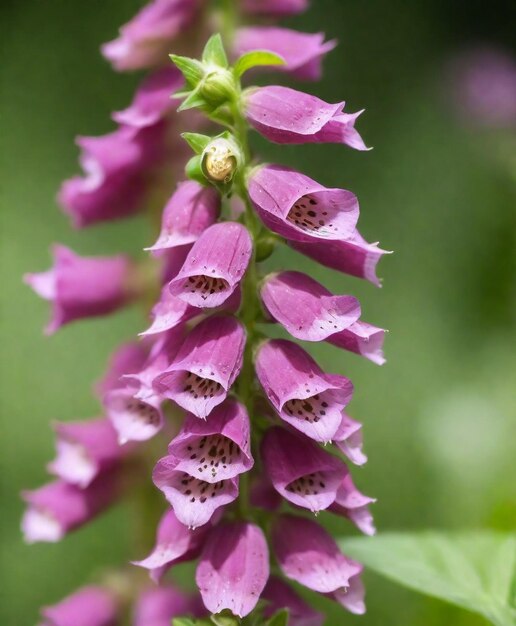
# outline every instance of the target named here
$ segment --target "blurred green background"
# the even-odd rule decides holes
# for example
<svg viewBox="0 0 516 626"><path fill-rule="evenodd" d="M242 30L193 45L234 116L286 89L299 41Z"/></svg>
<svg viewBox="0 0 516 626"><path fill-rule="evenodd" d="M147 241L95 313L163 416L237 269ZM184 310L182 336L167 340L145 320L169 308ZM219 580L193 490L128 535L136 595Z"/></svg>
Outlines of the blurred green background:
<svg viewBox="0 0 516 626"><path fill-rule="evenodd" d="M330 101L346 99L350 109L367 108L358 126L373 152L358 153L340 146L276 147L257 140L256 146L266 159L284 162L303 170L326 185L347 187L359 195L362 212L359 228L368 239L396 252L381 262L382 289L307 263L297 254L282 251L272 260L275 266L308 268L330 288L360 297L365 320L391 330L386 342L387 364L382 368L326 345L313 351L323 366L351 377L357 389L349 414L363 422L369 463L353 474L360 489L379 498L374 510L379 530L484 528L507 529L514 523L514 330L513 310L515 183L497 151L497 136L461 127L443 91L447 62L461 47L478 42L510 47L513 2L468 3L455 1L314 0L311 12L290 22L301 30L323 30L341 44L327 60L323 83L305 86ZM0 7L2 53L1 168L1 403L2 566L0 590L0 624L8 626L36 623L38 606L57 601L101 568L143 555L130 546L134 522L130 505L124 505L57 545L24 546L19 531L21 489L42 484L53 449L50 420L94 417L100 410L90 391L113 347L143 328L140 309L132 309L110 318L73 325L48 340L41 335L49 310L20 282L23 272L47 268L51 241L64 242L82 254L140 250L151 238L149 225L141 218L73 232L55 204L55 194L61 180L77 171L75 134L102 134L111 128L108 112L126 106L138 77L115 75L97 52L100 43L109 40L139 6L138 0L30 0L4 3ZM482 619L407 591L368 573L368 615L358 618L334 609L328 624L361 624L371 626L482 624ZM354 533L348 523L332 521L338 534Z"/></svg>

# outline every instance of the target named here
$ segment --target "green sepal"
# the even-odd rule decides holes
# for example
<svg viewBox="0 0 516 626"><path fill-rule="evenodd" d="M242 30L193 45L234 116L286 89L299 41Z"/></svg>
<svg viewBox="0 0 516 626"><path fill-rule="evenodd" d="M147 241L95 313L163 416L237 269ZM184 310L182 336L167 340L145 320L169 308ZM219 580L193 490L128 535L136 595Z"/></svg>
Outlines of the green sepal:
<svg viewBox="0 0 516 626"><path fill-rule="evenodd" d="M204 48L202 55L202 62L206 64L213 64L223 68L228 68L228 61L220 33L216 33L209 38Z"/></svg>
<svg viewBox="0 0 516 626"><path fill-rule="evenodd" d="M200 61L187 57L171 54L170 58L183 75L187 83L192 89L196 87L205 74L204 69Z"/></svg>
<svg viewBox="0 0 516 626"><path fill-rule="evenodd" d="M185 167L185 172L188 179L193 180L199 183L204 186L209 186L209 182L205 176L202 169L201 160L201 155L195 155L188 161Z"/></svg>
<svg viewBox="0 0 516 626"><path fill-rule="evenodd" d="M213 139L209 136L205 135L196 133L185 132L180 135L189 145L196 154L200 156L206 147Z"/></svg>
<svg viewBox="0 0 516 626"><path fill-rule="evenodd" d="M206 101L198 89L194 89L196 90L191 91L187 97L183 101L177 110L180 112L186 110L194 108L199 108L207 106Z"/></svg>
<svg viewBox="0 0 516 626"><path fill-rule="evenodd" d="M275 614L266 622L264 626L288 626L289 614L288 609L282 609Z"/></svg>
<svg viewBox="0 0 516 626"><path fill-rule="evenodd" d="M240 626L242 621L238 617L233 615L229 610L225 609L220 613L211 615L210 619L215 626Z"/></svg>
<svg viewBox="0 0 516 626"><path fill-rule="evenodd" d="M286 63L284 58L272 52L264 50L257 50L242 54L236 62L233 69L234 76L238 79L246 72L254 67L261 66L270 66L285 65Z"/></svg>

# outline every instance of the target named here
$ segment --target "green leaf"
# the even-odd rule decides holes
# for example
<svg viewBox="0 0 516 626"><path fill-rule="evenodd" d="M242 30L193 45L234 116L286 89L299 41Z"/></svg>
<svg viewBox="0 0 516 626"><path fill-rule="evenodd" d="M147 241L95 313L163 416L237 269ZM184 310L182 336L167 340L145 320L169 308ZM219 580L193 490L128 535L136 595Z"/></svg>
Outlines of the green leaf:
<svg viewBox="0 0 516 626"><path fill-rule="evenodd" d="M198 60L187 57L171 54L170 58L183 75L187 83L191 88L195 88L203 77L204 75L204 70L202 65Z"/></svg>
<svg viewBox="0 0 516 626"><path fill-rule="evenodd" d="M434 532L411 534L392 533L372 538L356 538L341 540L340 545L344 552L379 573L407 587L422 593L433 596L482 615L497 626L513 626L516 622L516 608L513 594L516 581L516 535L488 532L474 532L454 535Z"/></svg>
<svg viewBox="0 0 516 626"><path fill-rule="evenodd" d="M197 89L190 92L188 96L186 97L178 108L178 112L194 108L204 107L207 103L198 90Z"/></svg>
<svg viewBox="0 0 516 626"><path fill-rule="evenodd" d="M185 132L180 135L189 145L196 154L201 154L208 144L212 141L211 137L206 135L187 132Z"/></svg>
<svg viewBox="0 0 516 626"><path fill-rule="evenodd" d="M228 68L228 61L220 33L216 33L210 37L205 46L202 55L202 61L207 64L213 64L224 68Z"/></svg>
<svg viewBox="0 0 516 626"><path fill-rule="evenodd" d="M265 626L287 626L289 618L289 613L287 609L282 609L275 614L266 622Z"/></svg>
<svg viewBox="0 0 516 626"><path fill-rule="evenodd" d="M233 70L236 77L239 78L246 72L254 67L261 66L272 66L283 65L287 62L280 56L267 50L256 50L243 54L236 62Z"/></svg>
<svg viewBox="0 0 516 626"><path fill-rule="evenodd" d="M172 622L172 626L196 626L195 622L188 618L181 617L179 618L174 618Z"/></svg>
<svg viewBox="0 0 516 626"><path fill-rule="evenodd" d="M188 179L197 181L199 183L204 186L209 186L209 182L206 178L202 170L201 157L200 155L196 155L187 162L185 168L185 172Z"/></svg>
<svg viewBox="0 0 516 626"><path fill-rule="evenodd" d="M211 620L215 626L240 626L241 621L238 617L233 615L229 610L226 609L220 613L211 615Z"/></svg>

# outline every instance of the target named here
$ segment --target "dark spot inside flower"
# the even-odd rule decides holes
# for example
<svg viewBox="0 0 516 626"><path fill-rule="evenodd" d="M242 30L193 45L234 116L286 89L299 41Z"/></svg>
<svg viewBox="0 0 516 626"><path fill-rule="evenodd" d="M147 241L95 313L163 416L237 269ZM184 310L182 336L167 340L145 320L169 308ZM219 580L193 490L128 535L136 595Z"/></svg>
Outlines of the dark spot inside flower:
<svg viewBox="0 0 516 626"><path fill-rule="evenodd" d="M191 293L196 293L204 300L206 300L217 291L221 292L222 291L229 290L230 287L228 282L222 278L218 278L202 274L185 279L183 286L183 291Z"/></svg>

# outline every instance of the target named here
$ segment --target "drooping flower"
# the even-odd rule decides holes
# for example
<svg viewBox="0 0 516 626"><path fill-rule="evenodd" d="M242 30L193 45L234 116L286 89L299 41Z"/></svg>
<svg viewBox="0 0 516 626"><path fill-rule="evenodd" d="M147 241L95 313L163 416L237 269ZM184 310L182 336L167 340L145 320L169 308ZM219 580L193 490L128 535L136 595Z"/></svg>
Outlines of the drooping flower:
<svg viewBox="0 0 516 626"><path fill-rule="evenodd" d="M261 454L264 463L264 467L277 491L286 499L293 504L310 510L315 513L328 508L336 499L338 490L342 484L348 472L346 466L341 460L325 451L318 445L305 437L290 432L280 427L273 427L267 431L262 441Z"/></svg>
<svg viewBox="0 0 516 626"><path fill-rule="evenodd" d="M339 589L327 596L336 601L353 614L361 615L366 612L366 608L364 600L365 594L365 590L361 578L361 573L364 567L359 563L350 559L348 561L357 567L358 572L350 577L349 582L349 586L345 589Z"/></svg>
<svg viewBox="0 0 516 626"><path fill-rule="evenodd" d="M356 465L360 466L367 462L367 458L362 449L363 445L362 436L362 424L352 419L347 415L343 413L341 423L332 441L344 455L345 454L350 461Z"/></svg>
<svg viewBox="0 0 516 626"><path fill-rule="evenodd" d="M205 230L216 222L220 211L220 196L214 188L204 187L194 181L186 181L179 184L176 190L166 205L163 210L161 231L157 242L148 250L160 250L194 243Z"/></svg>
<svg viewBox="0 0 516 626"><path fill-rule="evenodd" d="M285 340L271 340L266 342L259 348L256 359L256 374L270 402L281 418L295 428L316 441L327 442L332 439L341 423L341 411L350 402L353 391L353 385L346 377L324 373L310 355L295 343Z"/></svg>
<svg viewBox="0 0 516 626"><path fill-rule="evenodd" d="M227 395L242 366L243 352L245 344L245 331L241 323L232 316L212 316L199 323L187 336L169 367L154 379L153 386L157 393L173 401L200 418L206 418L215 407L223 402Z"/></svg>
<svg viewBox="0 0 516 626"><path fill-rule="evenodd" d="M116 432L108 419L102 418L79 422L59 423L55 424L57 456L49 465L48 470L62 480L82 488L86 487L102 472L114 466L121 458L123 451L118 444Z"/></svg>
<svg viewBox="0 0 516 626"><path fill-rule="evenodd" d="M169 585L168 586L154 587L143 590L140 594L133 610L134 616L132 624L135 626L170 626L173 618L190 614L195 607L193 598L181 591Z"/></svg>
<svg viewBox="0 0 516 626"><path fill-rule="evenodd" d="M217 509L234 501L238 495L238 477L216 482L209 482L209 474L201 478L176 469L179 461L170 456L158 460L153 472L153 482L161 490L172 507L178 520L190 529L195 529L208 523Z"/></svg>
<svg viewBox="0 0 516 626"><path fill-rule="evenodd" d="M377 244L371 244L365 241L356 229L347 240L329 240L324 242L291 240L287 242L291 247L306 256L331 269L365 279L380 287L381 282L376 273L376 267L382 256L388 252L379 248Z"/></svg>
<svg viewBox="0 0 516 626"><path fill-rule="evenodd" d="M175 470L186 472L192 476L201 477L208 482L216 482L234 477L251 469L253 465L253 460L250 448L250 423L245 407L234 399L228 398L225 402L214 409L207 420L200 420L192 414L187 414L180 433L169 443L168 454L179 461Z"/></svg>
<svg viewBox="0 0 516 626"><path fill-rule="evenodd" d="M385 362L383 351L383 344L386 331L373 325L358 320L346 329L327 338L328 342L334 345L362 356L379 365L383 365Z"/></svg>
<svg viewBox="0 0 516 626"><path fill-rule="evenodd" d="M171 294L167 283L162 289L160 298L153 308L150 315L152 320L150 327L140 334L143 336L153 335L168 331L181 325L200 314L201 310L187 303L183 300Z"/></svg>
<svg viewBox="0 0 516 626"><path fill-rule="evenodd" d="M344 556L340 551L334 539L317 523L309 519L291 515L281 515L275 521L272 531L272 543L279 566L283 574L288 578L295 581L308 588L323 594L333 593L339 590L344 590L350 586L350 579L361 571L361 566Z"/></svg>
<svg viewBox="0 0 516 626"><path fill-rule="evenodd" d="M28 505L22 520L22 529L26 542L30 543L39 542L56 542L63 538L67 533L87 523L111 504L118 494L118 475L114 472L105 472L100 475L87 487L83 489L60 480L49 483L35 490L22 492L22 497Z"/></svg>
<svg viewBox="0 0 516 626"><path fill-rule="evenodd" d="M249 195L261 219L268 228L287 239L302 242L326 241L346 239L353 235L359 214L359 207L357 197L348 190L326 188L303 174L278 165L256 168L251 174L248 181Z"/></svg>
<svg viewBox="0 0 516 626"><path fill-rule="evenodd" d="M137 70L161 65L167 62L172 40L183 32L192 22L199 8L199 0L152 0L149 4L145 5L131 20L120 28L120 33L118 38L101 46L102 55L112 64L114 69L118 71Z"/></svg>
<svg viewBox="0 0 516 626"><path fill-rule="evenodd" d="M82 151L79 161L84 172L84 176L76 176L64 182L58 194L58 200L63 209L71 218L74 226L80 228L104 221L128 217L140 209L147 192L151 176L165 154L165 121L140 129L136 129L126 126L121 127L111 133L97 137L79 137L76 142Z"/></svg>
<svg viewBox="0 0 516 626"><path fill-rule="evenodd" d="M262 594L262 598L268 602L267 607L264 612L264 617L270 617L280 610L286 608L289 613L289 626L322 626L324 619L324 615L316 611L308 604L286 583L281 578L271 575Z"/></svg>
<svg viewBox="0 0 516 626"><path fill-rule="evenodd" d="M149 355L149 348L146 342L137 341L120 345L109 358L107 369L101 379L95 385L95 391L100 398L113 389L120 385L122 376L140 371L143 367Z"/></svg>
<svg viewBox="0 0 516 626"><path fill-rule="evenodd" d="M350 474L347 472L338 488L335 500L329 510L347 518L362 532L367 535L374 535L376 531L374 524L372 515L369 509L369 505L375 502L376 500L361 493L354 485Z"/></svg>
<svg viewBox="0 0 516 626"><path fill-rule="evenodd" d="M344 103L329 104L312 95L282 86L266 86L248 90L245 94L245 107L246 117L255 130L272 142L283 144L322 143L342 143L358 150L368 150L355 127L356 120L363 111L355 113L343 113Z"/></svg>
<svg viewBox="0 0 516 626"><path fill-rule="evenodd" d="M118 609L117 602L113 594L105 588L100 586L86 586L76 591L55 605L42 608L41 613L43 620L41 626L116 626L118 615Z"/></svg>
<svg viewBox="0 0 516 626"><path fill-rule="evenodd" d="M233 522L219 525L213 530L202 552L196 573L196 581L207 609L214 614L226 609L241 618L247 615L255 608L269 576L269 554L266 540L262 531L258 526L245 522Z"/></svg>
<svg viewBox="0 0 516 626"><path fill-rule="evenodd" d="M277 17L283 17L298 14L304 12L308 7L308 0L244 0L243 6L246 11L253 14Z"/></svg>
<svg viewBox="0 0 516 626"><path fill-rule="evenodd" d="M44 331L49 334L54 333L63 325L79 319L90 317L106 315L115 311L126 304L137 295L134 287L135 269L129 258L123 255L108 257L80 257L63 245L54 245L52 251L54 259L54 266L46 272L25 275L24 280L38 295L52 303L53 310L52 319Z"/></svg>
<svg viewBox="0 0 516 626"><path fill-rule="evenodd" d="M337 45L335 40L325 42L324 33L305 33L285 28L264 26L241 27L237 32L234 41L233 47L236 55L240 55L255 50L266 50L271 51L283 58L286 64L274 66L267 68L281 71L286 71L299 79L316 81L321 78L323 57Z"/></svg>
<svg viewBox="0 0 516 626"><path fill-rule="evenodd" d="M138 561L133 561L133 564L149 570L151 577L155 582L159 582L168 569L176 564L197 558L209 527L205 526L191 530L178 520L173 510L169 509L162 517L157 528L156 542L152 551L145 559Z"/></svg>
<svg viewBox="0 0 516 626"><path fill-rule="evenodd" d="M183 266L177 275L170 283L170 290L172 294L177 296L193 306L204 308L211 308L219 306L224 303L235 290L243 277L251 256L252 246L251 238L245 227L237 223L231 222L226 222L212 225L200 235L190 251Z"/></svg>
<svg viewBox="0 0 516 626"><path fill-rule="evenodd" d="M303 273L294 271L287 271L269 275L265 280L261 289L261 298L267 310L275 320L282 324L289 333L296 338L308 341L321 341L348 328L359 319L361 312L360 305L357 299L351 296L336 296L315 280Z"/></svg>

